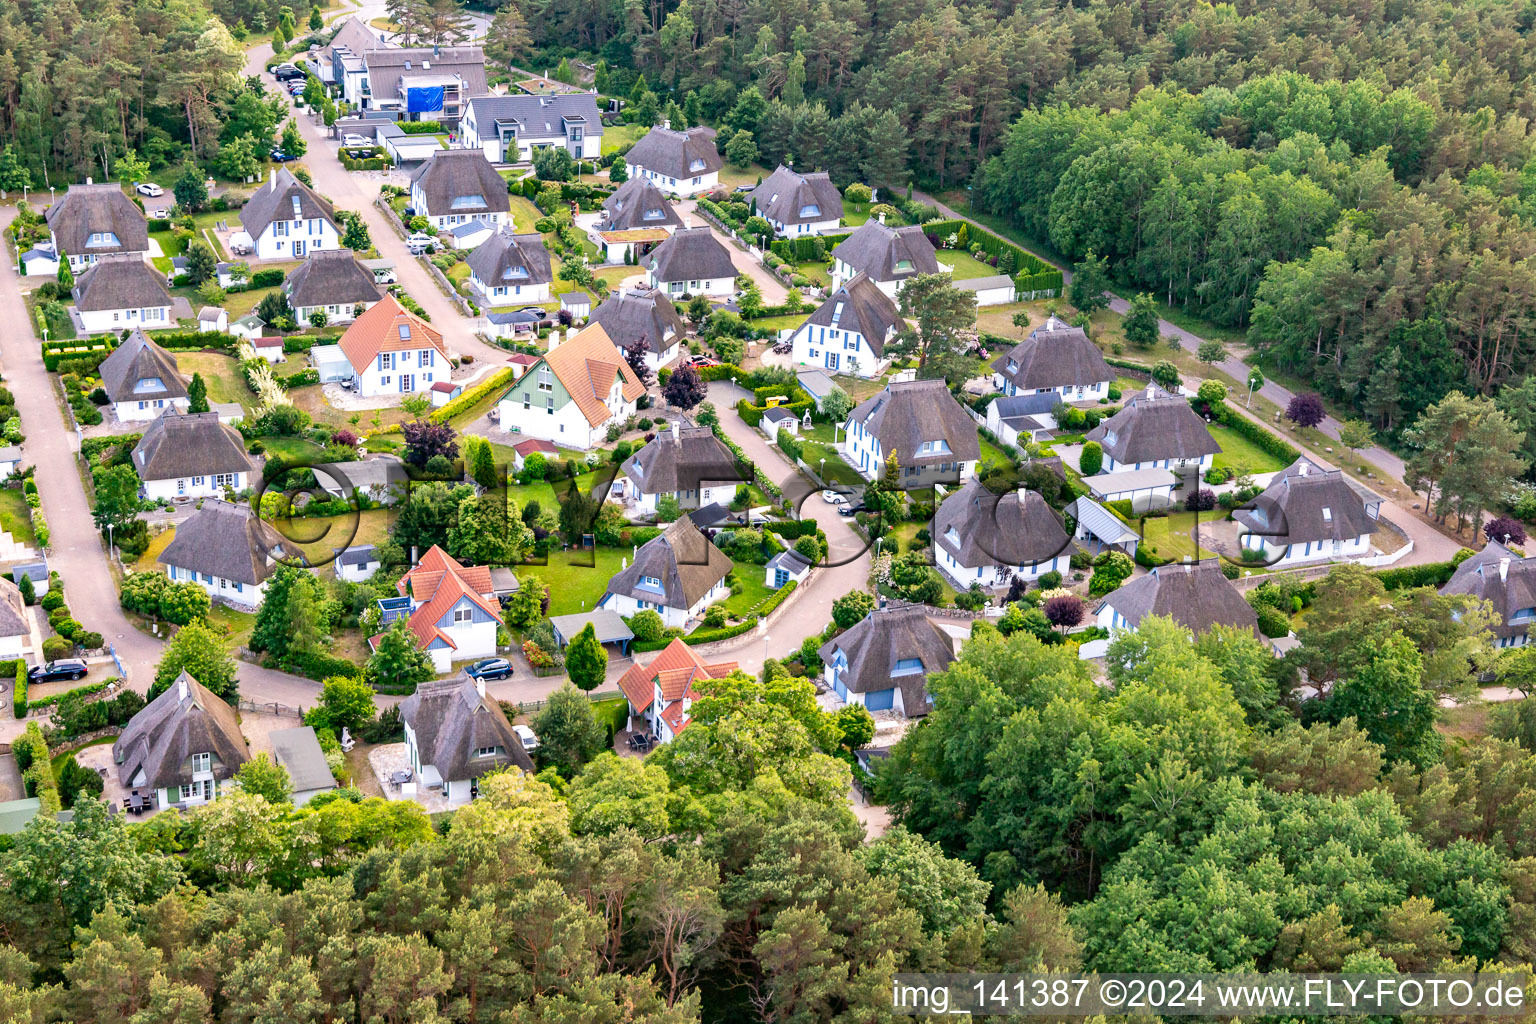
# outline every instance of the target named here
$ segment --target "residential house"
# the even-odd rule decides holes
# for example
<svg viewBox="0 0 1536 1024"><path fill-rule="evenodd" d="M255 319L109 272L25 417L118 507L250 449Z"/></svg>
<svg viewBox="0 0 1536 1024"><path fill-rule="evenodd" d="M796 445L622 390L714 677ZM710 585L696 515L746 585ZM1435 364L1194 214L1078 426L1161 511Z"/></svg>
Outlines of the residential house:
<svg viewBox="0 0 1536 1024"><path fill-rule="evenodd" d="M338 552L336 559L336 574L339 579L349 582L361 583L371 579L382 565L380 557L375 546L370 544L350 546Z"/></svg>
<svg viewBox="0 0 1536 1024"><path fill-rule="evenodd" d="M832 250L833 262L832 278L834 286L843 284L861 273L865 275L889 298L895 301L899 289L908 279L919 274L933 274L941 272L933 246L920 226L891 227L885 224L882 219L868 221L856 229Z"/></svg>
<svg viewBox="0 0 1536 1024"><path fill-rule="evenodd" d="M286 348L285 339L281 336L262 336L250 340L251 347L256 357L272 365L278 365L286 362Z"/></svg>
<svg viewBox="0 0 1536 1024"><path fill-rule="evenodd" d="M691 198L718 186L718 173L724 162L716 147L714 129L703 127L676 130L670 129L670 122L664 122L663 126L653 128L638 140L624 156L626 173L630 179L644 178L670 194Z"/></svg>
<svg viewBox="0 0 1536 1024"><path fill-rule="evenodd" d="M337 343L351 365L361 397L372 397L390 394L409 394L429 389L436 379L446 379L452 371L449 356L440 332L406 309L391 295L386 295L352 323Z"/></svg>
<svg viewBox="0 0 1536 1024"><path fill-rule="evenodd" d="M143 213L118 183L93 184L89 180L84 184L70 185L64 196L47 208L45 219L50 233L52 254L65 254L71 270L77 276L104 256L120 254L142 261L147 260L149 249L147 222Z"/></svg>
<svg viewBox="0 0 1536 1024"><path fill-rule="evenodd" d="M833 373L843 373L869 378L879 377L891 361L884 355L886 345L894 339L903 322L896 303L867 276L859 274L835 288L828 297L792 335L792 357L797 364L819 367Z"/></svg>
<svg viewBox="0 0 1536 1024"><path fill-rule="evenodd" d="M170 409L185 411L191 402L180 375L175 357L150 339L139 329L135 329L101 364L98 371L113 411L119 422L151 421Z"/></svg>
<svg viewBox="0 0 1536 1024"><path fill-rule="evenodd" d="M928 619L924 605L889 602L871 611L865 618L820 648L825 684L844 702L864 705L868 711L893 711L910 718L924 716L933 706L926 689L927 676L944 670L955 660L954 641L939 626Z"/></svg>
<svg viewBox="0 0 1536 1024"><path fill-rule="evenodd" d="M1219 560L1213 558L1193 562L1171 563L1151 569L1146 575L1133 578L1106 596L1095 610L1097 626L1107 629L1135 631L1146 617L1153 615L1168 617L1199 635L1217 624L1258 632L1256 613L1233 584L1222 573Z"/></svg>
<svg viewBox="0 0 1536 1024"><path fill-rule="evenodd" d="M1232 517L1245 528L1238 541L1245 551L1262 551L1262 560L1272 566L1284 566L1328 559L1362 558L1371 554L1371 535L1377 532L1381 498L1360 495L1339 470L1323 470L1302 455L1290 466L1273 476L1267 488L1246 507L1233 512Z"/></svg>
<svg viewBox="0 0 1536 1024"><path fill-rule="evenodd" d="M206 804L228 793L237 770L248 760L247 747L235 710L183 670L170 686L131 718L113 744L113 758L122 787L154 790L156 808Z"/></svg>
<svg viewBox="0 0 1536 1024"><path fill-rule="evenodd" d="M224 496L228 492L240 492L251 486L252 465L239 432L220 422L217 413L185 413L171 409L148 424L132 452L132 462L142 481L144 496L150 500L188 499Z"/></svg>
<svg viewBox="0 0 1536 1024"><path fill-rule="evenodd" d="M1062 403L1095 402L1108 397L1108 389L1116 377L1105 361L1100 351L1081 328L1068 325L1052 314L1023 341L992 362L994 388L1004 395L1055 394Z"/></svg>
<svg viewBox="0 0 1536 1024"><path fill-rule="evenodd" d="M733 500L737 487L746 482L737 468L734 456L708 427L684 426L675 417L669 429L658 433L655 439L639 448L621 467L622 478L615 483L611 497L622 501L632 516L653 517L663 496L673 498L681 509L691 509L718 502L726 505Z"/></svg>
<svg viewBox="0 0 1536 1024"><path fill-rule="evenodd" d="M486 310L483 317L484 325L478 328L478 332L489 338L496 339L521 339L531 340L545 321L544 315L540 312L528 310Z"/></svg>
<svg viewBox="0 0 1536 1024"><path fill-rule="evenodd" d="M600 156L604 129L594 96L590 92L550 95L472 96L466 105L457 140L459 146L480 149L491 163L514 163L530 161L535 151L545 148L564 148L576 159L595 160Z"/></svg>
<svg viewBox="0 0 1536 1024"><path fill-rule="evenodd" d="M464 566L435 544L397 583L399 598L379 600L385 626L404 616L411 631L439 674L449 670L451 663L486 658L496 654L496 633L503 620L489 566ZM383 633L369 639L374 648Z"/></svg>
<svg viewBox="0 0 1536 1024"><path fill-rule="evenodd" d="M348 323L379 301L381 292L372 274L357 261L351 250L338 249L313 252L283 283L283 291L293 309L297 323L302 327L311 325L313 314L322 313L327 324Z"/></svg>
<svg viewBox="0 0 1536 1024"><path fill-rule="evenodd" d="M519 442L512 446L513 454L513 466L515 471L521 472L525 466L528 457L535 454L541 455L547 461L558 458L560 449L552 443L541 439L530 439Z"/></svg>
<svg viewBox="0 0 1536 1024"><path fill-rule="evenodd" d="M1047 572L1066 573L1075 546L1057 515L1037 491L1021 488L1000 495L992 492L974 475L956 492L946 497L937 509L932 530L936 564L959 591L976 584L984 588L1008 587L1015 578L1031 582Z"/></svg>
<svg viewBox="0 0 1536 1024"><path fill-rule="evenodd" d="M549 301L553 278L550 255L538 233L519 234L509 225L490 237L471 252L467 259L470 270L470 283L483 305L498 306L542 303Z"/></svg>
<svg viewBox="0 0 1536 1024"><path fill-rule="evenodd" d="M1103 472L1108 473L1155 468L1204 471L1213 464L1214 455L1223 449L1207 429L1204 421L1187 400L1164 390L1155 383L1129 397L1120 411L1088 432L1084 439L1099 442L1103 450Z"/></svg>
<svg viewBox="0 0 1536 1024"><path fill-rule="evenodd" d="M409 485L408 475L402 462L396 457L382 454L356 461L344 461L327 463L315 467L313 473L319 486L330 498L351 500L355 497L376 505L389 505L397 503L407 496Z"/></svg>
<svg viewBox="0 0 1536 1024"><path fill-rule="evenodd" d="M682 220L668 200L649 178L633 176L602 202L602 218L588 230L594 240L604 247L606 263L624 263L632 256L639 257L653 245L662 241L684 225Z"/></svg>
<svg viewBox="0 0 1536 1024"><path fill-rule="evenodd" d="M733 569L733 562L703 534L689 518L684 516L666 527L662 533L639 548L631 564L612 577L599 607L611 608L626 619L646 608L657 611L666 626L682 628L702 614L707 606L725 598L730 593L724 577Z"/></svg>
<svg viewBox="0 0 1536 1024"><path fill-rule="evenodd" d="M449 130L457 128L471 98L488 93L483 50L474 46L452 47L384 47L369 49L357 54L363 69L361 75L345 74L345 84L353 89L343 95L355 109L393 111L401 121L437 121Z"/></svg>
<svg viewBox="0 0 1536 1024"><path fill-rule="evenodd" d="M176 327L176 322L172 314L172 302L161 275L136 254L103 255L78 277L73 292L74 304L83 333L119 332L127 328L164 329Z"/></svg>
<svg viewBox="0 0 1536 1024"><path fill-rule="evenodd" d="M601 325L614 345L623 353L639 344L645 347L645 364L653 373L679 356L681 344L686 340L687 329L672 300L664 292L652 290L614 293L600 303L592 314L591 323Z"/></svg>
<svg viewBox="0 0 1536 1024"><path fill-rule="evenodd" d="M791 547L775 554L765 565L765 586L778 590L791 582L799 583L804 581L811 569L811 562L803 555Z"/></svg>
<svg viewBox="0 0 1536 1024"><path fill-rule="evenodd" d="M417 215L425 216L437 232L478 219L498 229L510 221L507 183L480 151L459 149L439 151L416 170L410 182L410 202Z"/></svg>
<svg viewBox="0 0 1536 1024"><path fill-rule="evenodd" d="M987 405L985 426L1004 444L1023 446L1026 442L1043 440L1058 427L1053 412L1062 399L1057 391L1040 392L997 397Z"/></svg>
<svg viewBox="0 0 1536 1024"><path fill-rule="evenodd" d="M274 762L286 770L291 784L290 799L295 806L302 807L314 797L337 788L337 784L312 726L296 726L269 732L268 739L272 746Z"/></svg>
<svg viewBox="0 0 1536 1024"><path fill-rule="evenodd" d="M579 332L568 332L567 340L556 345L557 332L550 334L550 350L516 381L498 404L498 421L504 431L555 442L565 448L586 450L604 442L609 424L622 423L636 411L636 401L646 390L600 324L590 324Z"/></svg>
<svg viewBox="0 0 1536 1024"><path fill-rule="evenodd" d="M881 477L890 454L896 454L903 490L963 482L973 475L981 454L976 423L950 394L943 380L917 380L889 383L885 388L853 409L845 425L844 454L850 465L868 480Z"/></svg>
<svg viewBox="0 0 1536 1024"><path fill-rule="evenodd" d="M363 106L362 100L367 91L367 68L361 56L369 51L389 47L369 26L356 16L350 16L345 19L322 52L317 74L325 84L335 86L355 110Z"/></svg>
<svg viewBox="0 0 1536 1024"><path fill-rule="evenodd" d="M481 220L473 220L451 227L447 232L450 246L455 249L474 250L490 240L497 232L496 227Z"/></svg>
<svg viewBox="0 0 1536 1024"><path fill-rule="evenodd" d="M18 584L0 576L0 657L10 660L24 659L33 652L33 621ZM34 596L39 598L48 590L46 578L42 588L34 590Z"/></svg>
<svg viewBox="0 0 1536 1024"><path fill-rule="evenodd" d="M479 779L492 772L514 767L531 774L535 766L497 701L486 695L484 682L461 673L451 678L424 682L399 704L408 760L418 785L430 790L440 785L445 799L452 804L465 804L476 794Z"/></svg>
<svg viewBox="0 0 1536 1024"><path fill-rule="evenodd" d="M240 209L239 218L243 230L251 239L255 258L261 260L302 260L309 252L339 249L341 236L332 205L285 168L271 170L267 185L258 189Z"/></svg>
<svg viewBox="0 0 1536 1024"><path fill-rule="evenodd" d="M246 507L208 498L191 516L177 525L174 538L157 559L173 582L198 582L214 601L246 609L259 608L273 567L280 558L291 557L283 537Z"/></svg>
<svg viewBox="0 0 1536 1024"><path fill-rule="evenodd" d="M738 662L709 663L679 637L675 639L654 658L644 665L636 663L619 679L619 686L629 704L629 727L632 731L650 733L663 743L672 741L689 724L691 703L699 696L693 685L700 680L725 678L738 668Z"/></svg>
<svg viewBox="0 0 1536 1024"><path fill-rule="evenodd" d="M1444 595L1464 595L1488 602L1496 617L1492 630L1499 648L1520 647L1530 642L1530 627L1536 620L1536 557L1520 557L1500 541L1490 540L1482 550L1464 560L1456 569L1451 578L1439 591Z"/></svg>
<svg viewBox="0 0 1536 1024"><path fill-rule="evenodd" d="M737 273L729 252L708 227L679 229L661 243L645 258L646 282L652 289L658 289L675 298L687 298L693 295L728 296L734 294Z"/></svg>
<svg viewBox="0 0 1536 1024"><path fill-rule="evenodd" d="M842 197L825 172L801 174L782 164L751 192L749 198L756 214L767 220L777 235L791 237L834 232L840 227L843 210Z"/></svg>

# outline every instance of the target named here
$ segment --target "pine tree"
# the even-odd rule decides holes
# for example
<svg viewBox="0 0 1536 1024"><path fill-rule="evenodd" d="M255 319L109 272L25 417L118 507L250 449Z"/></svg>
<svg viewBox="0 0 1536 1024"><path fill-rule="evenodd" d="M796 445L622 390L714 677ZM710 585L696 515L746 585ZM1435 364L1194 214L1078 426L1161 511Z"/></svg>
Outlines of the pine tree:
<svg viewBox="0 0 1536 1024"><path fill-rule="evenodd" d="M365 677L371 684L414 689L416 685L433 678L435 673L430 657L420 648L415 634L410 631L406 617L396 619L379 639L376 649L366 662Z"/></svg>
<svg viewBox="0 0 1536 1024"><path fill-rule="evenodd" d="M207 396L207 389L206 384L200 373L194 373L188 387L189 406L187 410L191 413L199 413L208 412L210 408Z"/></svg>
<svg viewBox="0 0 1536 1024"><path fill-rule="evenodd" d="M573 684L584 691L590 692L605 680L608 655L597 638L592 623L588 623L570 642L566 649L565 658L567 672Z"/></svg>
<svg viewBox="0 0 1536 1024"><path fill-rule="evenodd" d="M71 291L76 283L71 270L67 254L61 249L58 253L58 261L57 282L60 288L66 292Z"/></svg>
<svg viewBox="0 0 1536 1024"><path fill-rule="evenodd" d="M308 27L311 32L318 32L325 26L318 6L312 6L308 21Z"/></svg>
<svg viewBox="0 0 1536 1024"><path fill-rule="evenodd" d="M684 100L683 109L686 125L690 127L702 125L704 119L703 115L702 102L696 90L690 90Z"/></svg>

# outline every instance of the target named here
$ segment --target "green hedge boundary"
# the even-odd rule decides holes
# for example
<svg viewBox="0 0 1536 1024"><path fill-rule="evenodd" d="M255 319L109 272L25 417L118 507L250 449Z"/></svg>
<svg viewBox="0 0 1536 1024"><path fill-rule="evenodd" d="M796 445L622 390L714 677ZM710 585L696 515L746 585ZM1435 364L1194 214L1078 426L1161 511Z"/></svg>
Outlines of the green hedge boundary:
<svg viewBox="0 0 1536 1024"><path fill-rule="evenodd" d="M499 369L483 382L466 391L431 414L429 418L435 422L443 423L459 413L473 406L493 391L510 383L514 377L514 371L510 368Z"/></svg>
<svg viewBox="0 0 1536 1024"><path fill-rule="evenodd" d="M59 703L66 698L78 696L82 697L102 692L106 690L109 684L117 682L116 678L89 684L56 694L28 702L28 712L45 707L51 707Z"/></svg>
<svg viewBox="0 0 1536 1024"><path fill-rule="evenodd" d="M769 248L772 253L787 261L796 262L804 262L816 259L815 247L818 241L822 242L823 260L838 245L850 237L852 231L841 233L798 237L790 239L776 239L771 242Z"/></svg>
<svg viewBox="0 0 1536 1024"><path fill-rule="evenodd" d="M1000 256L1007 251L1014 256L1015 265L1014 276L1016 299L1020 301L1059 296L1062 292L1064 278L1061 270L1032 253L975 223L959 219L927 221L920 226L925 233L942 238L950 234L958 234L962 226L966 227L969 243L978 244L987 255Z"/></svg>
<svg viewBox="0 0 1536 1024"><path fill-rule="evenodd" d="M1193 408L1208 406L1212 419L1255 444L1267 453L1289 464L1301 456L1301 452L1283 439L1236 412L1224 402L1208 403L1196 397L1189 400Z"/></svg>
<svg viewBox="0 0 1536 1024"><path fill-rule="evenodd" d="M14 676L13 689L13 704L14 716L18 719L25 718L29 707L27 666L24 660L19 659L13 663L12 671Z"/></svg>
<svg viewBox="0 0 1536 1024"><path fill-rule="evenodd" d="M1450 580L1456 568L1456 563L1449 561L1381 570L1376 574L1388 591L1423 586L1441 587Z"/></svg>

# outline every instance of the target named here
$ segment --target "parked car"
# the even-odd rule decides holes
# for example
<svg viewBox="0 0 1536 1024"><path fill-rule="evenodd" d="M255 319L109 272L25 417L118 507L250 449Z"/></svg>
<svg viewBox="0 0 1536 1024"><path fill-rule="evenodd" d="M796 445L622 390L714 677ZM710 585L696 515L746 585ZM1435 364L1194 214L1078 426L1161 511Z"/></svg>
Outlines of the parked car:
<svg viewBox="0 0 1536 1024"><path fill-rule="evenodd" d="M705 368L719 366L720 364L718 360L705 356L694 356L687 361L684 365L695 368Z"/></svg>
<svg viewBox="0 0 1536 1024"><path fill-rule="evenodd" d="M374 145L374 141L363 135L356 133L347 133L342 136L342 145L350 147L370 147Z"/></svg>
<svg viewBox="0 0 1536 1024"><path fill-rule="evenodd" d="M350 148L342 150L345 154L354 159L370 159L381 154L376 146L369 146L364 148Z"/></svg>
<svg viewBox="0 0 1536 1024"><path fill-rule="evenodd" d="M744 193L753 191L757 186L753 184L743 184L735 187L733 191L736 193Z"/></svg>
<svg viewBox="0 0 1536 1024"><path fill-rule="evenodd" d="M296 79L303 79L307 76L305 72L291 63L276 65L272 70L273 77L279 82L290 81Z"/></svg>
<svg viewBox="0 0 1536 1024"><path fill-rule="evenodd" d="M30 683L38 683L65 680L78 680L85 677L88 671L85 662L75 659L65 659L30 668L27 676Z"/></svg>
<svg viewBox="0 0 1536 1024"><path fill-rule="evenodd" d="M269 156L272 161L281 163L293 160L296 158L277 147L275 147L270 151Z"/></svg>
<svg viewBox="0 0 1536 1024"><path fill-rule="evenodd" d="M521 741L525 750L531 752L538 749L540 745L540 741L532 729L528 725L516 724L512 728Z"/></svg>
<svg viewBox="0 0 1536 1024"><path fill-rule="evenodd" d="M288 86L288 91L291 96L300 96L306 91L306 84L303 82L294 82Z"/></svg>
<svg viewBox="0 0 1536 1024"><path fill-rule="evenodd" d="M512 665L507 659L499 658L489 658L477 661L467 666L464 670L467 675L476 679L506 679L511 677L513 673Z"/></svg>
<svg viewBox="0 0 1536 1024"><path fill-rule="evenodd" d="M847 501L847 498L836 490L828 488L822 491L822 499L829 504L839 504Z"/></svg>
<svg viewBox="0 0 1536 1024"><path fill-rule="evenodd" d="M135 187L135 191L139 194L148 197L158 197L162 195L164 191L158 184L151 182L141 182Z"/></svg>
<svg viewBox="0 0 1536 1024"><path fill-rule="evenodd" d="M418 255L435 246L435 239L431 236L420 233L414 233L406 239L408 250L414 255Z"/></svg>
<svg viewBox="0 0 1536 1024"><path fill-rule="evenodd" d="M837 510L840 515L846 517L852 517L858 513L866 510L865 505L861 504L854 505L845 501L837 505Z"/></svg>

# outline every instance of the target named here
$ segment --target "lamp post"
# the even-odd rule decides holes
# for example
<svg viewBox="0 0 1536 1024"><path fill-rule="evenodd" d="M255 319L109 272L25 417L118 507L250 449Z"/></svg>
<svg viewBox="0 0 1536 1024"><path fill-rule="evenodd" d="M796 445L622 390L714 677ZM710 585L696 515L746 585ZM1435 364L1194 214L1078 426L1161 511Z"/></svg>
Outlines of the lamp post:
<svg viewBox="0 0 1536 1024"><path fill-rule="evenodd" d="M1265 381L1264 377L1258 368L1253 368L1250 373L1247 380L1249 392L1245 408L1251 407L1251 399L1255 390L1262 387Z"/></svg>
<svg viewBox="0 0 1536 1024"><path fill-rule="evenodd" d="M107 527L109 535L109 555L116 560L115 543L113 538L114 524L108 522Z"/></svg>

